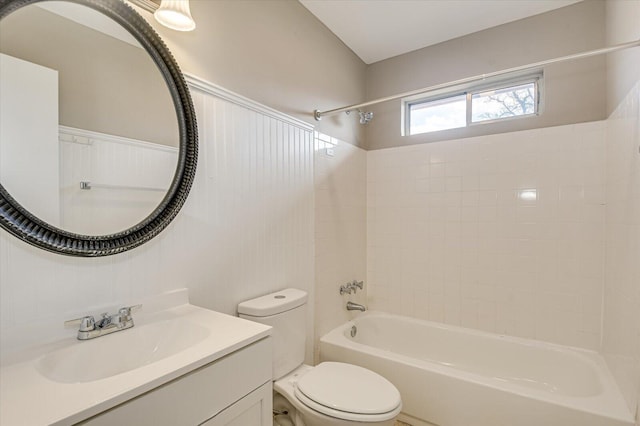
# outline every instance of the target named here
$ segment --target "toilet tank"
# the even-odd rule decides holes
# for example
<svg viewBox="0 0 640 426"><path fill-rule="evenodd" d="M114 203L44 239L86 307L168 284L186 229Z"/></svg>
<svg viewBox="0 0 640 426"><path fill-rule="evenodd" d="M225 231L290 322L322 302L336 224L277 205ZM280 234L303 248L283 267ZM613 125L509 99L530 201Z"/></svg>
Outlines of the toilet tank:
<svg viewBox="0 0 640 426"><path fill-rule="evenodd" d="M273 327L272 333L273 345L273 378L277 380L295 369L303 363L305 355L306 327L306 312L307 292L290 288L243 302L238 305L238 316L245 319L265 324Z"/></svg>

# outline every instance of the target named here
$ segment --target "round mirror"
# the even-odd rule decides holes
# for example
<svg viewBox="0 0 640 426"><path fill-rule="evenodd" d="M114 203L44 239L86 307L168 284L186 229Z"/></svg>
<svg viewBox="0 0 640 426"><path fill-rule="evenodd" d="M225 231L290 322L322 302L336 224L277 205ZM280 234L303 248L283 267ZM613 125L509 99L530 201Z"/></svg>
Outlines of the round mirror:
<svg viewBox="0 0 640 426"><path fill-rule="evenodd" d="M172 56L148 23L121 0L72 0L68 1L4 0L0 2L0 203L0 225L23 240L45 249L68 255L100 256L118 253L144 243L157 234L173 219L184 202L194 177L197 149L195 114L186 84Z"/></svg>

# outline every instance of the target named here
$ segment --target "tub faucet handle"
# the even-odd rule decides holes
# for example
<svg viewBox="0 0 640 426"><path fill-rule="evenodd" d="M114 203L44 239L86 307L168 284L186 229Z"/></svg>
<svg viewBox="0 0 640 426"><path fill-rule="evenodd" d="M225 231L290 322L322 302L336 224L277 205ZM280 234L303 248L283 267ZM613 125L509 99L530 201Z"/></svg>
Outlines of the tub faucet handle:
<svg viewBox="0 0 640 426"><path fill-rule="evenodd" d="M354 281L349 282L340 286L340 295L356 293L358 288L363 290L364 282L362 281L352 280Z"/></svg>
<svg viewBox="0 0 640 426"><path fill-rule="evenodd" d="M351 294L354 290L354 289L351 284L353 283L348 283L340 286L340 291L339 289L340 295L348 294Z"/></svg>

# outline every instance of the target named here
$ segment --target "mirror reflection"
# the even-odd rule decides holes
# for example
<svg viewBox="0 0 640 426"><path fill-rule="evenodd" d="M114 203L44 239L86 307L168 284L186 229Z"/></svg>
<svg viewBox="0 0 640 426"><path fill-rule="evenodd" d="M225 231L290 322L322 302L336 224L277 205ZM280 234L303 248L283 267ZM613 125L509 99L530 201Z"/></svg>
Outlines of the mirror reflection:
<svg viewBox="0 0 640 426"><path fill-rule="evenodd" d="M0 181L3 186L19 203L37 217L61 229L84 235L105 235L122 231L140 222L153 211L164 197L176 171L179 135L175 110L170 94L158 69L146 52L129 33L109 18L87 7L63 1L51 1L23 7L2 20L0 26Z"/></svg>

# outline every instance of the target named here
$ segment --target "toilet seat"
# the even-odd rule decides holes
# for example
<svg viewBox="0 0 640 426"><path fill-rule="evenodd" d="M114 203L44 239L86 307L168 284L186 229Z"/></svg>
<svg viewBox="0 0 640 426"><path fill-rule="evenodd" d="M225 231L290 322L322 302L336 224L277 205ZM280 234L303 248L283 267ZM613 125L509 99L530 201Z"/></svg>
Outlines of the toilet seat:
<svg viewBox="0 0 640 426"><path fill-rule="evenodd" d="M295 397L302 403L308 407L323 414L340 419L363 422L385 421L394 417L401 411L401 400L399 392L389 381L376 373L355 365L335 362L325 362L318 365L299 378L295 387Z"/></svg>

